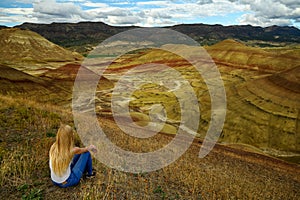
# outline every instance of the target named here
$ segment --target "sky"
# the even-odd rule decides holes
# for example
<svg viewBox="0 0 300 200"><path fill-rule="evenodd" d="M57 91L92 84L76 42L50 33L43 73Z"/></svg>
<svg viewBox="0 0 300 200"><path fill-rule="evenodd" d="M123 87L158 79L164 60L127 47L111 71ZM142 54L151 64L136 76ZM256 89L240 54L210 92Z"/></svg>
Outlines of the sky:
<svg viewBox="0 0 300 200"><path fill-rule="evenodd" d="M110 25L121 26L135 25L145 27L155 27L168 26L178 24L187 24L198 23L211 24L234 25L250 25L263 27L275 25L284 26L294 26L300 29L300 0L164 0L124 0L122 1L116 0L17 0L13 1L9 0L1 0L0 5L0 24L11 27L25 22L40 23L65 22L70 22L74 23L82 21L100 21Z"/></svg>

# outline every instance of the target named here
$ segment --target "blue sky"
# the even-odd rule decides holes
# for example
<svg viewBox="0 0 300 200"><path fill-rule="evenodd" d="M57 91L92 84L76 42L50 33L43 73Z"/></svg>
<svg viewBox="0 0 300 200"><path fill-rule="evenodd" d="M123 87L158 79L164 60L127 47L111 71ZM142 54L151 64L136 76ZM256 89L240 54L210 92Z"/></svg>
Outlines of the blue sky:
<svg viewBox="0 0 300 200"><path fill-rule="evenodd" d="M95 21L101 21L111 25L131 25L153 27L166 26L185 23L200 23L230 25L243 25L248 24L256 26L287 25L292 25L300 28L300 0L164 0L127 0L123 1L115 0L105 0L101 1L95 0L18 0L14 1L6 0L1 0L0 5L0 25L13 26L26 22L41 23L64 22Z"/></svg>

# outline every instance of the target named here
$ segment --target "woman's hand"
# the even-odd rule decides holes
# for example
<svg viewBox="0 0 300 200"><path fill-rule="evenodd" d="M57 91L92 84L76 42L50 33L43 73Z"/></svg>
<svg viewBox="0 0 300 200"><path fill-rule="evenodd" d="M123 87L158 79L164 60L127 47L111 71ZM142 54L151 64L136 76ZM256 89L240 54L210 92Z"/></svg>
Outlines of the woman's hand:
<svg viewBox="0 0 300 200"><path fill-rule="evenodd" d="M97 148L93 145L89 145L87 148L87 150L93 152L93 153L97 153Z"/></svg>

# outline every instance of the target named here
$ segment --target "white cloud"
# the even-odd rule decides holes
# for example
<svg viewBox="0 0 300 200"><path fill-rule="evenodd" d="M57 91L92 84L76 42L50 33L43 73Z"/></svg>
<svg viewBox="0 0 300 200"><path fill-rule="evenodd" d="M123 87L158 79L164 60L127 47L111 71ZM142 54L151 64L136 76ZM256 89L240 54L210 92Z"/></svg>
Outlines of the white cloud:
<svg viewBox="0 0 300 200"><path fill-rule="evenodd" d="M5 13L7 15L23 15L32 14L33 12L33 8L1 8L0 11L1 13Z"/></svg>
<svg viewBox="0 0 300 200"><path fill-rule="evenodd" d="M249 24L256 26L261 26L263 27L275 25L287 26L292 25L292 24L291 20L287 19L280 19L282 18L272 19L266 18L264 17L256 16L253 14L244 14L239 20L240 24L248 25Z"/></svg>
<svg viewBox="0 0 300 200"><path fill-rule="evenodd" d="M149 18L145 18L147 19L142 22L144 23L139 25L146 27L152 27L154 23L157 26L169 26L174 25L177 23L174 21L166 19L162 19L150 17L147 17Z"/></svg>
<svg viewBox="0 0 300 200"><path fill-rule="evenodd" d="M141 19L139 17L135 16L120 17L114 16L108 16L107 18L107 22L111 24L119 24L126 25L137 24L141 22Z"/></svg>
<svg viewBox="0 0 300 200"><path fill-rule="evenodd" d="M168 1L144 1L142 2L137 2L136 5L139 6L158 6L163 7L171 5L172 4Z"/></svg>
<svg viewBox="0 0 300 200"><path fill-rule="evenodd" d="M66 3L58 3L54 0L44 0L46 1L37 2L33 4L34 12L34 14L35 12L37 17L45 15L49 15L49 17L67 18L71 18L74 16L79 16L83 18L85 18L86 15L85 15L83 10L78 6L73 3L68 2Z"/></svg>
<svg viewBox="0 0 300 200"><path fill-rule="evenodd" d="M198 0L197 3L200 4L209 4L213 3L213 0Z"/></svg>
<svg viewBox="0 0 300 200"><path fill-rule="evenodd" d="M36 18L32 16L33 10L33 8L1 8L0 11L2 14L0 18L0 23L3 24L11 23L28 22L37 22L37 20Z"/></svg>
<svg viewBox="0 0 300 200"><path fill-rule="evenodd" d="M83 2L81 5L88 7L98 8L109 7L109 5L105 3L96 3L88 1L87 2Z"/></svg>
<svg viewBox="0 0 300 200"><path fill-rule="evenodd" d="M261 26L280 25L292 25L294 20L297 21L300 17L300 0L240 0L239 3L241 4L248 5L251 12L240 17L239 22L242 24L249 24ZM237 0L230 0L234 2L237 2Z"/></svg>
<svg viewBox="0 0 300 200"><path fill-rule="evenodd" d="M31 4L37 0L16 0L17 3L20 3Z"/></svg>
<svg viewBox="0 0 300 200"><path fill-rule="evenodd" d="M184 5L180 4L170 3L168 7L162 8L155 8L151 9L152 13L155 13L152 11L158 11L156 12L162 13L166 16L170 16L172 18L191 19L195 19L201 17L213 16L224 15L229 13L238 12L242 10L245 10L245 6L236 4L233 3L225 0L226 1L219 1L218 4L202 4L204 5L197 3L185 3Z"/></svg>

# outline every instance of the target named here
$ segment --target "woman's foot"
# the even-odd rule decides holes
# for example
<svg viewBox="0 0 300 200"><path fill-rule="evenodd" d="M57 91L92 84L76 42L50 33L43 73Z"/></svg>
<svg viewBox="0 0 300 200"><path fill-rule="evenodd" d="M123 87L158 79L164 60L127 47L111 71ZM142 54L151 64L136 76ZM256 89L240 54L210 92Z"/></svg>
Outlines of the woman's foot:
<svg viewBox="0 0 300 200"><path fill-rule="evenodd" d="M96 175L96 171L97 170L93 169L91 174L87 173L86 176L87 179L91 179L95 177Z"/></svg>

